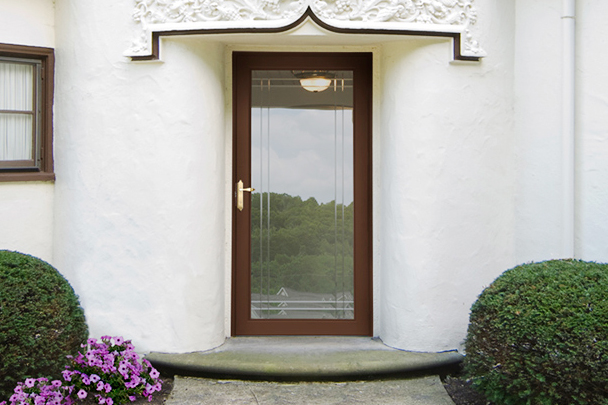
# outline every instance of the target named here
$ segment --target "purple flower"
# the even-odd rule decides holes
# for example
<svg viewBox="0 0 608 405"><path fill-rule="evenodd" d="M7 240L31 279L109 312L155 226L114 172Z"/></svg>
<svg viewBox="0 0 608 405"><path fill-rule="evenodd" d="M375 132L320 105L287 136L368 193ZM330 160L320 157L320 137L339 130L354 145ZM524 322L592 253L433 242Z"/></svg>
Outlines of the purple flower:
<svg viewBox="0 0 608 405"><path fill-rule="evenodd" d="M102 391L105 387L105 383L104 385L103 381L99 381L97 384L97 391Z"/></svg>
<svg viewBox="0 0 608 405"><path fill-rule="evenodd" d="M27 378L25 381L25 386L29 388L32 388L34 385L36 380L32 378Z"/></svg>
<svg viewBox="0 0 608 405"><path fill-rule="evenodd" d="M123 344L124 342L124 338L121 336L116 336L118 337L114 337L114 340L115 344L119 346Z"/></svg>
<svg viewBox="0 0 608 405"><path fill-rule="evenodd" d="M62 373L64 380L67 382L71 381L71 378L73 374L74 373L69 370L63 370Z"/></svg>
<svg viewBox="0 0 608 405"><path fill-rule="evenodd" d="M112 398L106 398L106 405L113 405L114 402L113 402Z"/></svg>
<svg viewBox="0 0 608 405"><path fill-rule="evenodd" d="M88 345L92 345L91 346L96 344L97 342L97 340L93 338L89 338L87 341Z"/></svg>
<svg viewBox="0 0 608 405"><path fill-rule="evenodd" d="M153 367L149 374L151 378L156 379L160 376L160 373L155 369Z"/></svg>
<svg viewBox="0 0 608 405"><path fill-rule="evenodd" d="M90 385L91 381L89 377L87 375L83 374L81 377L82 382L86 385Z"/></svg>
<svg viewBox="0 0 608 405"><path fill-rule="evenodd" d="M125 382L125 387L129 388L130 389L134 388L138 385L136 384L134 384L133 381L128 381L130 382Z"/></svg>
<svg viewBox="0 0 608 405"><path fill-rule="evenodd" d="M131 396L128 397L131 402L134 402L136 400L136 396L131 395ZM0 405L2 405L1 403Z"/></svg>
<svg viewBox="0 0 608 405"><path fill-rule="evenodd" d="M77 395L79 399L83 399L87 397L87 392L85 390L81 389L80 389L77 394Z"/></svg>
<svg viewBox="0 0 608 405"><path fill-rule="evenodd" d="M97 383L101 378L96 374L91 374L90 377L90 381L93 383Z"/></svg>
<svg viewBox="0 0 608 405"><path fill-rule="evenodd" d="M53 387L57 388L61 387L62 383L60 380L53 380L51 384L52 384Z"/></svg>
<svg viewBox="0 0 608 405"><path fill-rule="evenodd" d="M105 387L105 392L108 393L112 391L112 388L110 384L108 383L106 383L104 389Z"/></svg>

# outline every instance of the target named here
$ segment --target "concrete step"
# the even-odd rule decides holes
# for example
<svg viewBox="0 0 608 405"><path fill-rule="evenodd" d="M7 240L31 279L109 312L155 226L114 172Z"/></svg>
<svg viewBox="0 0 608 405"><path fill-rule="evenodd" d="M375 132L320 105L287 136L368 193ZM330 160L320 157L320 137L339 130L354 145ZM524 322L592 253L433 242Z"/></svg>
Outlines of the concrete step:
<svg viewBox="0 0 608 405"><path fill-rule="evenodd" d="M283 336L279 337L242 337L230 338L221 346L210 351L178 354L161 353L153 352L145 357L158 369L172 374L221 378L268 380L332 381L377 378L395 375L422 373L438 373L438 369L456 367L463 360L463 356L455 351L438 353L424 353L403 351L388 347L379 340L366 337L300 337Z"/></svg>

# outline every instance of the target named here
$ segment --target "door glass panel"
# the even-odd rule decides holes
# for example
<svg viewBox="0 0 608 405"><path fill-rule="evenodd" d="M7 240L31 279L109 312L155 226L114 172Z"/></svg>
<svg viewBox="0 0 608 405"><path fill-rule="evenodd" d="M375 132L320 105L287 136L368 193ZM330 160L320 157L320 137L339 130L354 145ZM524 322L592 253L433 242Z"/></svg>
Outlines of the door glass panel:
<svg viewBox="0 0 608 405"><path fill-rule="evenodd" d="M251 138L251 186L256 190L252 194L251 213L251 319L354 319L353 271L353 71L324 71L258 70L252 72ZM301 86L306 78L318 81L308 92Z"/></svg>

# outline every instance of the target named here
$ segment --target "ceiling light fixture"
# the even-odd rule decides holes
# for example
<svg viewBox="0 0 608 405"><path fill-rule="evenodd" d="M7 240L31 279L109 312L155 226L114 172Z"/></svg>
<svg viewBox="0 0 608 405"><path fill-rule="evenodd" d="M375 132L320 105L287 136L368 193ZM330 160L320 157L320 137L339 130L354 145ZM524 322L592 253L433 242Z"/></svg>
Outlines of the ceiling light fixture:
<svg viewBox="0 0 608 405"><path fill-rule="evenodd" d="M326 71L316 70L312 70L310 71L293 71L294 76L299 79L301 87L310 92L320 92L324 91L330 87L334 74L330 73Z"/></svg>

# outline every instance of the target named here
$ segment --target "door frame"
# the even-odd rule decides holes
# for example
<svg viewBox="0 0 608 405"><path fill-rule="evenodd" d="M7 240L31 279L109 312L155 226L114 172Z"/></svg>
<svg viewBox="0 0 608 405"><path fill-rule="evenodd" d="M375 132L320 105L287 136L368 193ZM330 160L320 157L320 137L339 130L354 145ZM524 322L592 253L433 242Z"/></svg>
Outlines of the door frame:
<svg viewBox="0 0 608 405"><path fill-rule="evenodd" d="M231 332L232 336L255 335L348 335L371 336L373 332L372 243L372 53L274 52L233 52L232 58L233 68L233 117L232 234L232 293ZM250 278L251 247L249 242L251 233L250 206L250 194L245 194L243 211L236 210L236 183L242 178L246 187L251 187L251 70L314 70L352 70L354 75L354 180L355 221L354 234L354 279L355 317L351 320L295 319L251 319Z"/></svg>

